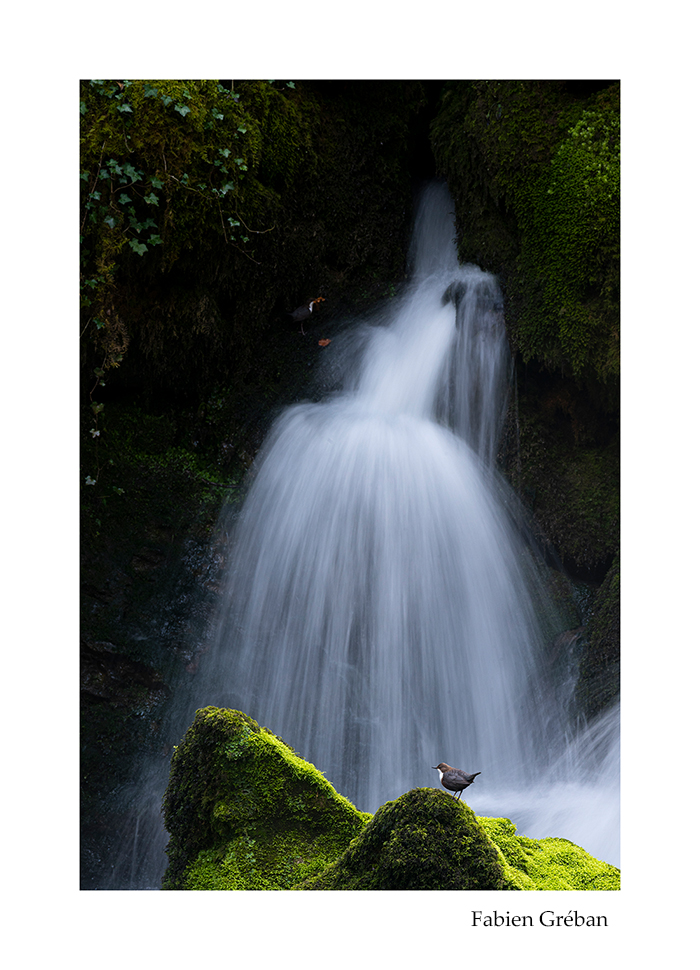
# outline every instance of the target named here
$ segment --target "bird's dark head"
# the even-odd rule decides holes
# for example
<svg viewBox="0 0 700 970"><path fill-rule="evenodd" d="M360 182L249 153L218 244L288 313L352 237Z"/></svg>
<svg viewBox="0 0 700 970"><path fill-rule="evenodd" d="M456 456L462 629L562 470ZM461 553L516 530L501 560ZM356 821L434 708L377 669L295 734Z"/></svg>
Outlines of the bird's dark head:
<svg viewBox="0 0 700 970"><path fill-rule="evenodd" d="M433 766L433 768L443 772L450 770L451 770L451 767L445 763L441 763L436 766Z"/></svg>

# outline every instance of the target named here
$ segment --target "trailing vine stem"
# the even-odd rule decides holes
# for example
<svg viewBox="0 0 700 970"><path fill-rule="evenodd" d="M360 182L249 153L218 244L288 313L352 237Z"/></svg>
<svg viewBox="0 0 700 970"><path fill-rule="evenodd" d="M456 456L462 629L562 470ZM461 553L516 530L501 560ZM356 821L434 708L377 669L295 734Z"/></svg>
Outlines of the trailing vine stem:
<svg viewBox="0 0 700 970"><path fill-rule="evenodd" d="M107 141L103 141L100 158L97 167L95 176L90 193L90 197L92 196L95 190L101 169L102 161L104 154L104 149ZM83 232L88 214L90 208L86 207L85 213L81 225L81 233Z"/></svg>

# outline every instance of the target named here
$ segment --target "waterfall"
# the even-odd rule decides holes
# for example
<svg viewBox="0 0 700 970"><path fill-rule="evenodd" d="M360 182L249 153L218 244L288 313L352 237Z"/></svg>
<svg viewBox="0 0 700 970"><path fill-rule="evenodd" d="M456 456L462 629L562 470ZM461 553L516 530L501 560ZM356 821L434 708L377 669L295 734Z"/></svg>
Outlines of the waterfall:
<svg viewBox="0 0 700 970"><path fill-rule="evenodd" d="M235 523L221 522L234 536L220 619L194 681L181 687L169 730L174 744L183 736L196 708L212 704L240 709L284 739L362 810L371 811L413 787L439 784L433 766L443 761L479 775L466 800L478 814L509 817L522 835L569 838L597 857L619 865L619 753L617 708L582 728L571 722L572 665L553 660L551 646L565 628L547 593L546 574L527 542L516 499L496 471L496 450L507 407L512 371L497 280L476 267L458 265L450 198L443 186L432 184L421 197L409 259L411 275L404 292L346 331L323 354L338 352L327 366L340 388L317 403L296 404L281 415L260 452L244 507ZM106 888L157 888L165 867L165 835L158 811L168 777L162 762L144 766L129 796L136 825Z"/></svg>
<svg viewBox="0 0 700 970"><path fill-rule="evenodd" d="M615 727L611 720L594 746L576 736L547 649L559 628L536 562L522 538L515 500L495 470L495 454L508 399L511 368L497 280L476 267L458 265L449 194L437 183L422 196L410 254L411 279L404 292L358 326L344 343L343 388L320 402L295 405L282 414L259 455L251 487L237 525L225 600L210 669L210 701L241 709L285 739L361 809L371 811L410 788L437 783L430 766L442 761L481 774L468 799L477 812L526 820L527 835L537 832L544 805L551 816L555 791L561 828L541 833L574 838L566 815L579 816L576 800L597 773L601 756L611 762L603 795L609 803L604 832L580 834L584 848L616 861Z"/></svg>

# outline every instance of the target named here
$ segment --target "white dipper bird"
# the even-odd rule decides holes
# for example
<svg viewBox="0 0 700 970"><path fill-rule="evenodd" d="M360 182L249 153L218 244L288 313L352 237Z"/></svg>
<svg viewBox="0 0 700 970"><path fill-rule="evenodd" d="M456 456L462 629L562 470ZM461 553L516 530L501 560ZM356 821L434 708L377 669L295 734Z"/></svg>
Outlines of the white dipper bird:
<svg viewBox="0 0 700 970"><path fill-rule="evenodd" d="M440 781L443 787L452 792L458 792L457 799L461 798L461 794L464 789L472 784L477 775L481 773L468 774L461 770L452 767L445 763L441 763L437 766L432 766L439 771Z"/></svg>

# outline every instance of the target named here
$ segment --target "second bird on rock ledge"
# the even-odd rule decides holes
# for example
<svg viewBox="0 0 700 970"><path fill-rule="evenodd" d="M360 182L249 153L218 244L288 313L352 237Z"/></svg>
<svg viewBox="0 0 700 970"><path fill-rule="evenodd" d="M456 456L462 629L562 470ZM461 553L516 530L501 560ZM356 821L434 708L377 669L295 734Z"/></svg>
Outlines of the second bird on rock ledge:
<svg viewBox="0 0 700 970"><path fill-rule="evenodd" d="M479 772L468 774L460 769L453 768L445 763L441 763L433 768L438 770L442 786L452 792L458 792L457 799L461 798L461 794L464 789L472 784Z"/></svg>
<svg viewBox="0 0 700 970"><path fill-rule="evenodd" d="M296 323L300 323L301 333L305 334L303 326L303 322L309 318L310 318L316 306L322 302L325 302L325 298L319 297L309 302L309 305L304 305L286 314L287 318Z"/></svg>

